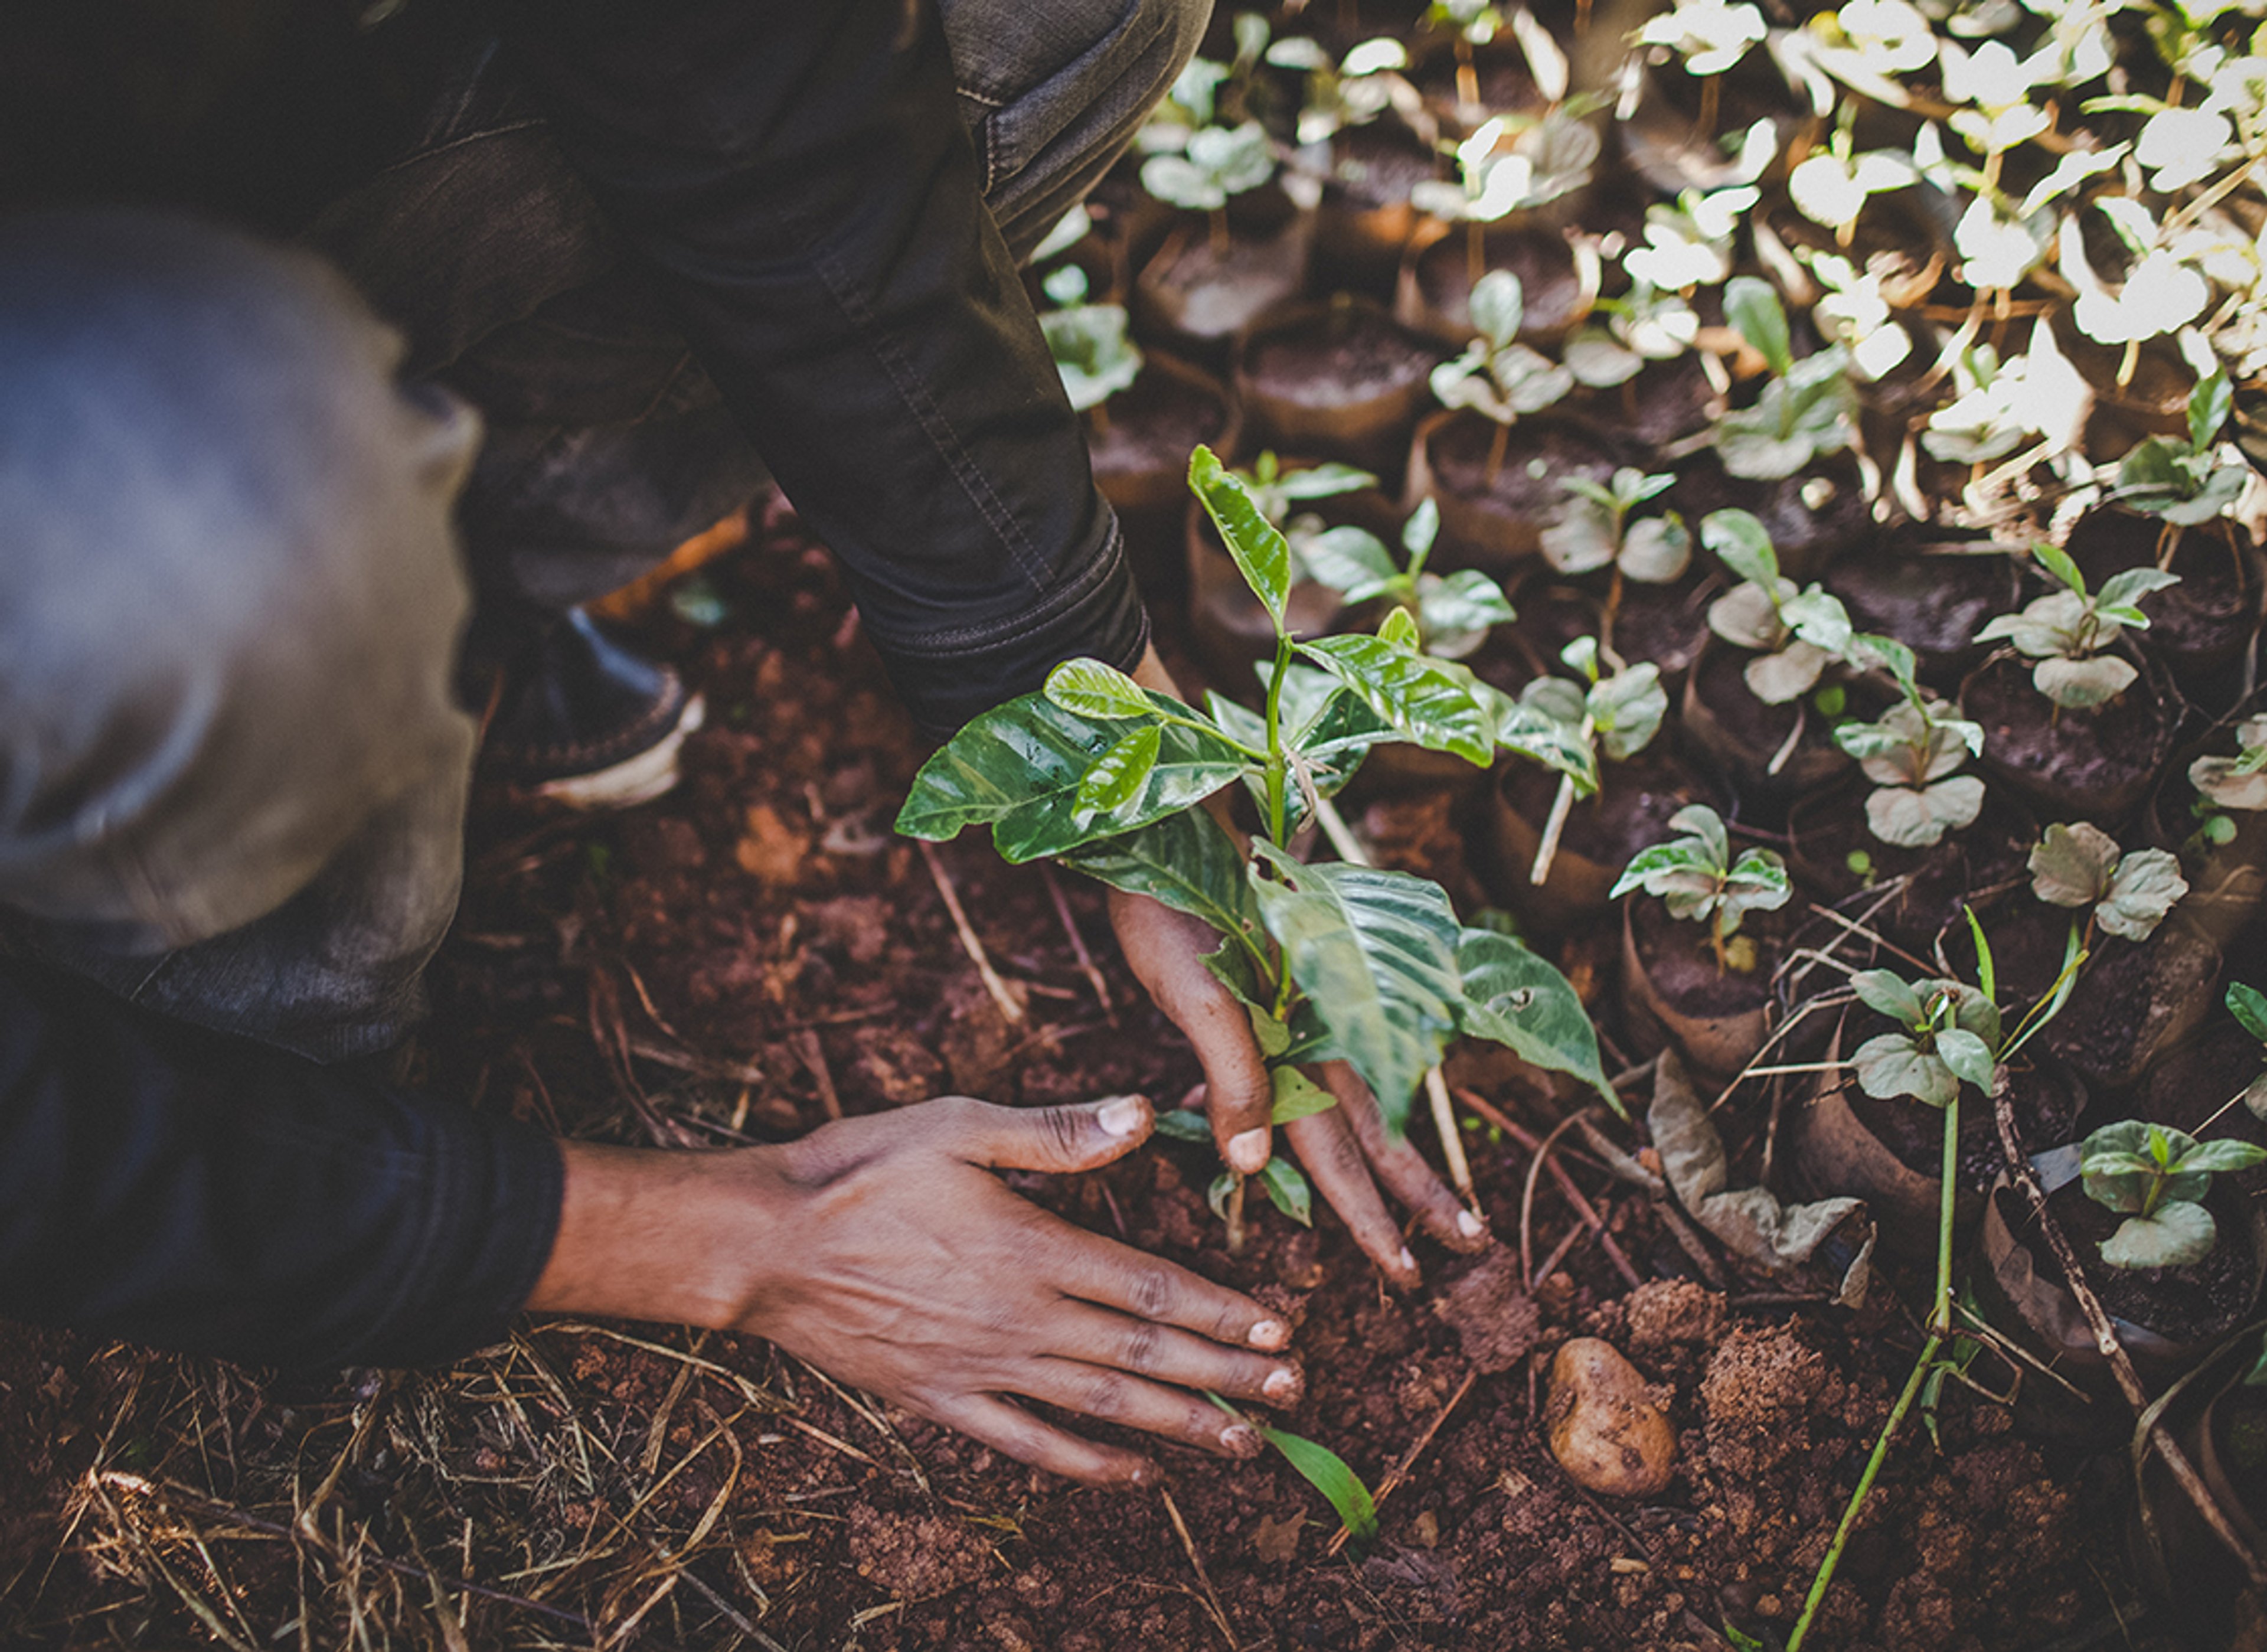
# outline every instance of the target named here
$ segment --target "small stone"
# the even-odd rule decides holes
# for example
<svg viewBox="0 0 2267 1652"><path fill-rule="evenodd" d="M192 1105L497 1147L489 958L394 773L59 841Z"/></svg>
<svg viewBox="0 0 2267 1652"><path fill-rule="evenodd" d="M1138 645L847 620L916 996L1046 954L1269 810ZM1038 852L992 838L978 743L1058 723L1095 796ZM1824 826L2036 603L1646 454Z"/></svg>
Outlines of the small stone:
<svg viewBox="0 0 2267 1652"><path fill-rule="evenodd" d="M1544 1417L1550 1450L1569 1476L1589 1491L1619 1498L1656 1494L1670 1483L1676 1462L1677 1439L1666 1417L1648 1397L1644 1378L1616 1348L1597 1338L1577 1338L1562 1346L1553 1361Z"/></svg>

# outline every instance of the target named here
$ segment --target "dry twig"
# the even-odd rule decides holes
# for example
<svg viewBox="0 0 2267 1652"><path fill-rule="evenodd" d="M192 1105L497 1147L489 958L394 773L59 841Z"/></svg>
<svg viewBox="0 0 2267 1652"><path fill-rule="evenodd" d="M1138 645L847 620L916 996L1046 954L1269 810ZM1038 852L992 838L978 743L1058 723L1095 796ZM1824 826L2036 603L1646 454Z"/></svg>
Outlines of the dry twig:
<svg viewBox="0 0 2267 1652"><path fill-rule="evenodd" d="M966 916L954 885L934 843L922 840L919 845L934 882L943 898L965 951L976 966L987 991L1009 1024L1020 1024L1025 1017L1023 1007L994 969L983 945Z"/></svg>

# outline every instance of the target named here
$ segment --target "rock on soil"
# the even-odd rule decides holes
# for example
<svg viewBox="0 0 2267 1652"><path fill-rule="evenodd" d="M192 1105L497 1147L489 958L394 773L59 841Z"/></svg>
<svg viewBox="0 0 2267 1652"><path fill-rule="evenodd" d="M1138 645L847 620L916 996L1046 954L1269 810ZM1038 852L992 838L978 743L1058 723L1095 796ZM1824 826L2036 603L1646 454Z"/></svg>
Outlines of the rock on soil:
<svg viewBox="0 0 2267 1652"><path fill-rule="evenodd" d="M1552 1453L1572 1478L1593 1493L1620 1497L1648 1497L1666 1488L1676 1472L1676 1436L1665 1414L1651 1398L1643 1377L1612 1345L1595 1338L1577 1338L1562 1346L1553 1361L1544 1417Z"/></svg>

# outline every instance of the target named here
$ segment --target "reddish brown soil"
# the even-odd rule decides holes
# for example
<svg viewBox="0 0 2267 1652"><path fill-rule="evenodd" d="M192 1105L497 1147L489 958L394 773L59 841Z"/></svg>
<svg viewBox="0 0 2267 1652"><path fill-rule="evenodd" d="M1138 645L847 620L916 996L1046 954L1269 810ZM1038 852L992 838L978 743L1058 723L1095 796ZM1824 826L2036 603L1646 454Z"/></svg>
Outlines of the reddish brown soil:
<svg viewBox="0 0 2267 1652"><path fill-rule="evenodd" d="M1250 377L1265 393L1307 407L1330 408L1353 406L1405 390L1424 378L1440 355L1384 317L1371 311L1354 311L1342 327L1327 320L1271 334L1252 348L1249 367Z"/></svg>
<svg viewBox="0 0 2267 1652"><path fill-rule="evenodd" d="M448 1371L292 1378L18 1329L0 1333L0 1645L205 1643L216 1622L237 1644L715 1647L1009 1648L1720 1648L1722 1626L1783 1635L1917 1340L1886 1296L1866 1316L1705 1288L1647 1202L1568 1144L1559 1149L1641 1285L1627 1278L1544 1176L1524 1226L1536 1258L1575 1243L1530 1295L1509 1250L1469 1263L1419 1243L1431 1289L1408 1299L1384 1290L1327 1214L1312 1234L1266 1216L1241 1259L1222 1252L1198 1149L1161 1146L1094 1177L1018 1184L1071 1217L1269 1296L1296 1320L1309 1395L1288 1425L1336 1449L1375 1484L1431 1429L1368 1552L1332 1556L1327 1509L1279 1458L1233 1465L1169 1451L1171 1497L1074 1490L913 1417L863 1402L752 1339L540 1322ZM1079 967L1039 869L1004 867L975 841L946 847L942 860L1029 1019L1010 1028L988 1003L919 855L887 830L921 752L820 552L781 525L712 577L735 615L719 632L665 635L711 701L679 793L603 823L536 816L490 797L479 808L463 914L439 963L423 1075L434 1090L601 1139L714 1143L781 1135L952 1088L1027 1104L1134 1088L1172 1099L1197 1070L1114 958L1097 892L1066 880L1071 908L1107 980L1115 1024ZM2008 1435L2007 1412L1948 1388L1940 1454L1916 1430L1889 1461L1813 1641L1845 1652L1921 1647L1971 1652L2091 1644L2135 1609L2117 1540L2115 1481ZM1576 1333L1614 1340L1654 1385L1684 1442L1676 1481L1648 1505L1606 1505L1564 1479L1536 1432L1537 1362ZM1390 863L1425 865L1473 899L1453 810L1439 797L1375 806L1363 819ZM1529 1158L1485 1130L1471 1137L1483 1203L1515 1247ZM1544 1132L1555 1110L1488 1062L1459 1059L1450 1075ZM1757 1112L1722 1117L1742 1173L1751 1177L1764 1128Z"/></svg>

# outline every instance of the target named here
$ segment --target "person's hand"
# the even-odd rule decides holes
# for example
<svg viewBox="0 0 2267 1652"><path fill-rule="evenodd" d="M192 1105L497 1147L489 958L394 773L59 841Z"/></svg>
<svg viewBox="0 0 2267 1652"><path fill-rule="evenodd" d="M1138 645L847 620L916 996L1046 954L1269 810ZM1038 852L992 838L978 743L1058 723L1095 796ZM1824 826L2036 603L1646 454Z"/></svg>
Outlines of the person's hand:
<svg viewBox="0 0 2267 1652"><path fill-rule="evenodd" d="M994 1169L1069 1172L1101 1167L1141 1143L1155 1124L1149 1104L1131 1096L1090 1105L1022 1111L957 1097L831 1124L791 1144L718 1153L663 1153L568 1143L568 1193L560 1239L530 1307L676 1320L757 1333L833 1376L1038 1466L1090 1484L1148 1484L1156 1469L1146 1457L1074 1435L1014 1402L1020 1397L1235 1457L1257 1454L1259 1436L1207 1400L1200 1390L1280 1406L1297 1400L1303 1379L1283 1356L1288 1325L1248 1297L1060 1220L1009 1191Z"/></svg>

